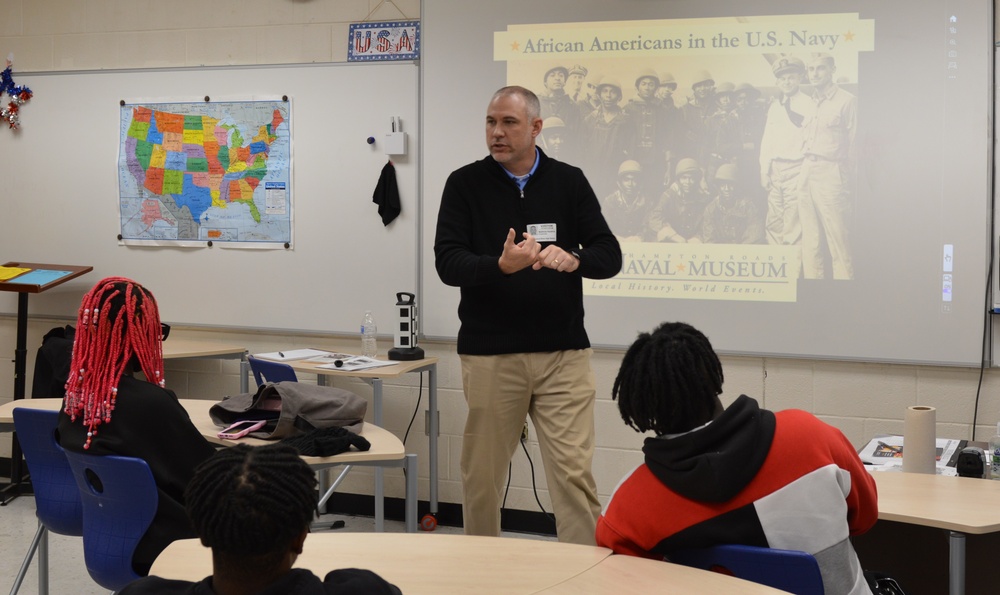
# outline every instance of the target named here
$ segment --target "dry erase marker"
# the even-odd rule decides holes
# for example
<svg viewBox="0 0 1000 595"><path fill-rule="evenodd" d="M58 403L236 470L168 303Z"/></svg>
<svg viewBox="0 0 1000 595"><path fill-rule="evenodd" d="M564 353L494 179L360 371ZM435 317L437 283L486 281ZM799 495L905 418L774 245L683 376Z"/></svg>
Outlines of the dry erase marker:
<svg viewBox="0 0 1000 595"><path fill-rule="evenodd" d="M283 358L286 356L281 352L279 350L278 355Z"/></svg>

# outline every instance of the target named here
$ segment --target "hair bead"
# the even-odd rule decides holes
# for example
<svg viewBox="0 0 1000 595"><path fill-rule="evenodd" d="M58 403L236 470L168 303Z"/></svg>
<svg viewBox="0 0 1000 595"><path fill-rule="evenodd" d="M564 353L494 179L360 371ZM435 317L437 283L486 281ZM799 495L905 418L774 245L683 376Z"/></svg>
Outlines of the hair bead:
<svg viewBox="0 0 1000 595"><path fill-rule="evenodd" d="M127 374L129 364L135 359L146 378L162 387L166 385L162 377L162 345L160 339L160 321L156 301L150 292L135 281L118 277L109 277L99 282L84 296L78 315L78 331L73 344L71 369L80 371L74 380L67 381L64 410L74 422L79 416L88 428L88 437L84 449L89 447L100 423L110 423L117 396L117 386L122 375Z"/></svg>

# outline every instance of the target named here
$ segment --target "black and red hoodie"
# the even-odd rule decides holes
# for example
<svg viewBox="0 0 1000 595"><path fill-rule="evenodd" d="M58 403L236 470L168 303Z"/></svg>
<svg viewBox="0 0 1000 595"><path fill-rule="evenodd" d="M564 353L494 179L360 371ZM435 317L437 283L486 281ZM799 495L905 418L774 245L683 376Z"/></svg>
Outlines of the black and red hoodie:
<svg viewBox="0 0 1000 595"><path fill-rule="evenodd" d="M710 424L679 436L646 438L643 449L646 460L619 483L598 521L596 542L619 553L657 559L668 558L673 551L723 544L740 544L805 551L817 557L827 593L866 594L870 592L848 536L864 533L878 520L876 485L850 443L837 429L800 410L787 410L775 413L760 409L755 400L742 395Z"/></svg>

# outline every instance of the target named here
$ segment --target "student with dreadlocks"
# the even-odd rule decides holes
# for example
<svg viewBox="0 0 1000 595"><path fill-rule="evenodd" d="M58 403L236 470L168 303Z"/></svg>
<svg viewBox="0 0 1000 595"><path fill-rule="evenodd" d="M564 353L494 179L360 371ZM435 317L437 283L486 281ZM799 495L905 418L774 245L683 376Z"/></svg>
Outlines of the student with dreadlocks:
<svg viewBox="0 0 1000 595"><path fill-rule="evenodd" d="M347 569L330 571L322 580L307 569L292 569L292 565L302 551L316 507L315 474L292 447L280 444L256 447L242 444L219 451L199 467L187 490L187 510L202 543L212 550L213 574L197 583L152 577L137 580L121 590L121 595L345 595L399 595L400 590L369 570Z"/></svg>
<svg viewBox="0 0 1000 595"><path fill-rule="evenodd" d="M184 510L184 491L197 466L216 450L198 431L172 391L165 388L161 343L161 326L156 301L151 293L137 282L125 278L111 277L100 281L85 295L79 312L64 406L59 419L59 443L68 450L99 455L116 455L140 458L148 463L158 489L158 508L151 525L136 547L132 561L133 568L139 575L146 575L154 559L170 542L195 536ZM145 379L134 377L132 371L141 371Z"/></svg>
<svg viewBox="0 0 1000 595"><path fill-rule="evenodd" d="M705 335L685 323L664 323L651 333L641 333L625 354L611 393L626 424L640 432L656 432L643 443L645 461L620 482L597 522L596 543L618 553L661 559L676 551L728 543L806 551L817 558L827 594L871 594L849 537L869 530L877 519L876 484L841 431L798 409L773 412L759 408L755 400L742 394L725 409L721 401L723 378L722 365Z"/></svg>

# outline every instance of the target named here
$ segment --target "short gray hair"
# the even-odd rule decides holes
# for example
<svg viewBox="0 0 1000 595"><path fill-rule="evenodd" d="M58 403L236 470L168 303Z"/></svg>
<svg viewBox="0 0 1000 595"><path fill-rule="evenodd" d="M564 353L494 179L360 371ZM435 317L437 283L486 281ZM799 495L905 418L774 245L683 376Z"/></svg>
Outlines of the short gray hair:
<svg viewBox="0 0 1000 595"><path fill-rule="evenodd" d="M515 96L519 96L524 100L526 107L529 120L533 120L540 117L540 102L536 94L529 89L519 86L506 86L496 91L491 99L491 103L500 97Z"/></svg>

